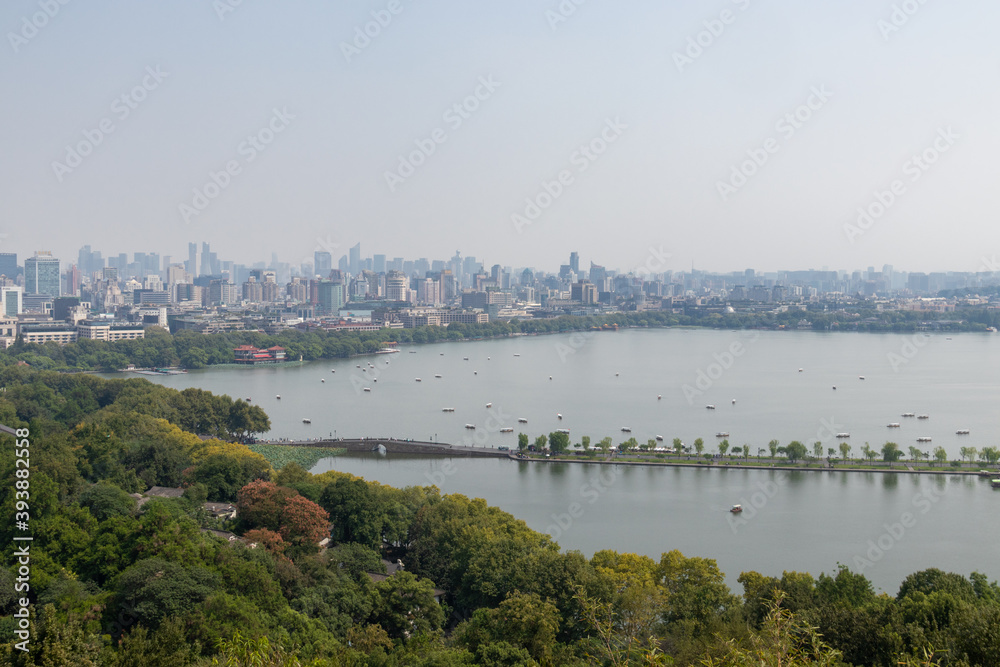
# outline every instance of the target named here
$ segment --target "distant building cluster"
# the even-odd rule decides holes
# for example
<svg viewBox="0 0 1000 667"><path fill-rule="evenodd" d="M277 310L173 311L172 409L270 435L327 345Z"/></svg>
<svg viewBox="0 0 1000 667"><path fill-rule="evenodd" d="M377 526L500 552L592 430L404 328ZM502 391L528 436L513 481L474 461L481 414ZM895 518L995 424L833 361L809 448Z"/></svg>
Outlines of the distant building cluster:
<svg viewBox="0 0 1000 667"><path fill-rule="evenodd" d="M250 266L220 259L207 243L189 243L187 259L142 252L105 257L87 245L80 249L76 262L66 265L47 251L37 251L20 265L16 253L0 253L0 344L10 346L19 336L26 342L66 344L84 338L110 341L142 337L147 326L208 333L238 330L276 331L292 327L304 330L356 331L488 323L496 319L533 318L656 310L678 312L768 312L794 307L832 309L860 303L878 308L946 313L960 306L997 307L996 297L976 297L977 291L1000 285L1000 272L989 270L974 272L924 273L895 271L892 266L854 271L811 270L758 273L752 269L728 273L658 270L643 266L628 271L612 270L592 262L584 269L576 252L555 272L494 264L488 269L474 257L456 255L447 260L391 258L381 254L363 258L359 243L335 262L332 253L321 250L297 265L273 259ZM962 290L974 296L937 296L946 290Z"/></svg>

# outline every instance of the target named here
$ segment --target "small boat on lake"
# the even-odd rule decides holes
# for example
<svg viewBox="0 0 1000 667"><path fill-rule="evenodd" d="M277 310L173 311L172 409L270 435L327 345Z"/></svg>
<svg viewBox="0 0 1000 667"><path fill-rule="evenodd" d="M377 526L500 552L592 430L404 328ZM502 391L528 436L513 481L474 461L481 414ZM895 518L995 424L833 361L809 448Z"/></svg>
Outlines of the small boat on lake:
<svg viewBox="0 0 1000 667"><path fill-rule="evenodd" d="M910 412L906 412L901 414L901 416L905 418L911 418L915 416L915 413Z"/></svg>
<svg viewBox="0 0 1000 667"><path fill-rule="evenodd" d="M991 479L991 484L992 488L1000 488L1000 479L993 479L992 481Z"/></svg>
<svg viewBox="0 0 1000 667"><path fill-rule="evenodd" d="M311 420L307 418L305 418L301 421L305 424L311 424Z"/></svg>
<svg viewBox="0 0 1000 667"><path fill-rule="evenodd" d="M716 432L716 437L721 438L726 438L730 436L729 432L718 432L717 434Z"/></svg>
<svg viewBox="0 0 1000 667"><path fill-rule="evenodd" d="M923 443L929 442L933 441L931 437L918 437L916 440Z"/></svg>
<svg viewBox="0 0 1000 667"><path fill-rule="evenodd" d="M711 404L705 406L707 410L708 409L710 410L714 410L716 409L715 405Z"/></svg>
<svg viewBox="0 0 1000 667"><path fill-rule="evenodd" d="M518 423L526 423L529 421L525 418L518 418Z"/></svg>
<svg viewBox="0 0 1000 667"><path fill-rule="evenodd" d="M850 438L850 434L845 432L841 432L843 433L839 433L834 437L841 439Z"/></svg>
<svg viewBox="0 0 1000 667"><path fill-rule="evenodd" d="M664 439L662 435L656 435L655 438L658 441L663 441Z"/></svg>
<svg viewBox="0 0 1000 667"><path fill-rule="evenodd" d="M920 414L922 415L918 415L917 419L921 419L924 420L929 419L929 415L925 414Z"/></svg>
<svg viewBox="0 0 1000 667"><path fill-rule="evenodd" d="M510 427L505 427L500 429L500 433L512 433L514 429Z"/></svg>
<svg viewBox="0 0 1000 667"><path fill-rule="evenodd" d="M473 430L476 428L475 425L471 424L466 424L465 427L466 429Z"/></svg>
<svg viewBox="0 0 1000 667"><path fill-rule="evenodd" d="M484 406L487 408L491 408L493 404L491 403L493 402L489 402Z"/></svg>
<svg viewBox="0 0 1000 667"><path fill-rule="evenodd" d="M370 387L366 387L362 390L365 392L371 392L371 388Z"/></svg>
<svg viewBox="0 0 1000 667"><path fill-rule="evenodd" d="M630 433L631 432L631 428L629 427L621 427L621 431L626 433Z"/></svg>
<svg viewBox="0 0 1000 667"><path fill-rule="evenodd" d="M744 510L740 504L737 504L732 506L730 510L731 513L740 513Z"/></svg>
<svg viewBox="0 0 1000 667"><path fill-rule="evenodd" d="M898 428L900 427L900 423L896 422L891 423L887 424L887 428Z"/></svg>
<svg viewBox="0 0 1000 667"><path fill-rule="evenodd" d="M969 429L960 429L956 431L956 434L961 435L967 435L971 432L970 431Z"/></svg>
<svg viewBox="0 0 1000 667"><path fill-rule="evenodd" d="M455 412L455 408L442 408L442 412Z"/></svg>

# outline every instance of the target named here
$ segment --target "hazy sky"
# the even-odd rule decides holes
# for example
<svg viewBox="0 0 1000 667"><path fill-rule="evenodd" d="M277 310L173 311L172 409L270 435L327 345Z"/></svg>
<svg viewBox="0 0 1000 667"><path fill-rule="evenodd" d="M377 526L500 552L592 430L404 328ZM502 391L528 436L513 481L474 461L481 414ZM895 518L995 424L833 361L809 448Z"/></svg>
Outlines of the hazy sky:
<svg viewBox="0 0 1000 667"><path fill-rule="evenodd" d="M50 249L68 264L84 243L109 254L156 251L182 258L190 241L209 241L222 258L248 263L278 257L296 263L325 247L338 256L359 240L366 255L447 258L457 250L487 262L555 270L571 252L613 268L760 270L813 268L851 269L890 263L898 269L975 271L1000 251L1000 190L995 183L1000 145L1000 4L986 0L701 1L607 0L377 0L362 2L227 0L116 1L6 0L0 9L0 56L3 218L0 251ZM881 215L858 223L859 206Z"/></svg>

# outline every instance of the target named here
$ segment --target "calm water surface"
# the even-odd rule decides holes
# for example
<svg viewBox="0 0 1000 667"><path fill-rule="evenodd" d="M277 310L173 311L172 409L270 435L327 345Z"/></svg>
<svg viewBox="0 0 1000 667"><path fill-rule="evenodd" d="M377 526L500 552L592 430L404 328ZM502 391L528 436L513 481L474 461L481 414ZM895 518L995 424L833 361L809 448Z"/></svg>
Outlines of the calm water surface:
<svg viewBox="0 0 1000 667"><path fill-rule="evenodd" d="M854 456L867 441L877 449L889 438L906 451L920 436L933 438L922 450L942 446L955 458L960 447L997 445L1000 440L1000 336L975 334L929 336L685 330L627 330L408 347L398 354L279 367L205 369L180 376L154 376L153 381L180 389L191 386L252 400L270 414L273 438L380 435L485 446L515 445L519 430L533 437L560 428L569 428L574 441L585 435L623 440L622 426L641 442L658 435L691 443L699 436L713 452L718 432L728 432L733 446L749 445L753 453L773 439L837 446L836 433L849 433ZM733 587L740 571L751 569L778 575L784 570L833 571L838 562L863 570L878 586L893 592L904 575L931 565L967 574L975 569L1000 578L1000 540L996 537L1000 494L978 479L798 472L782 478L768 471L629 468L602 469L572 464L532 464L493 460L454 460L446 475L442 460L344 457L321 462L317 470L333 467L397 486L437 483L445 491L481 497L557 538L561 546L590 554L601 547L657 555L670 549L718 560ZM727 510L738 501L749 508L736 523ZM901 417L904 412L929 415L927 420Z"/></svg>

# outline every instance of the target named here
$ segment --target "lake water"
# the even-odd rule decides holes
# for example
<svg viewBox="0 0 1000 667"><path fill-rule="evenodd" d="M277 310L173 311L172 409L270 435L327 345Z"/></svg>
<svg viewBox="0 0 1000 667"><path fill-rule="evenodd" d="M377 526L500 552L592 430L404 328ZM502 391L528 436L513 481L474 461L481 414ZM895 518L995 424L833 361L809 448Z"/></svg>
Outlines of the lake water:
<svg viewBox="0 0 1000 667"><path fill-rule="evenodd" d="M568 428L575 443L581 436L648 439L660 435L690 444L700 436L714 452L717 432L728 432L733 446L749 445L754 454L771 439L837 447L836 433L848 433L855 457L867 441L875 449L891 438L905 451L921 437L933 438L921 450L942 446L956 459L960 447L996 445L1000 435L1000 338L993 334L897 335L687 330L629 330L404 347L401 353L280 367L219 368L148 379L179 389L191 386L252 400L269 412L273 438L389 436L485 446L515 445L518 431L534 436ZM893 593L904 575L932 565L966 574L975 569L1000 578L1000 545L995 526L1000 497L981 479L846 473L778 473L769 471L632 468L459 459L452 461L351 456L322 461L316 471L332 467L398 486L436 483L445 491L481 497L557 538L561 546L590 554L601 547L657 555L675 547L687 555L716 558L734 588L739 571L751 569L778 576L784 570L833 572L838 562L863 571L879 586ZM736 502L748 508L739 518L726 511ZM903 418L904 412L929 415L927 419Z"/></svg>

